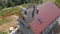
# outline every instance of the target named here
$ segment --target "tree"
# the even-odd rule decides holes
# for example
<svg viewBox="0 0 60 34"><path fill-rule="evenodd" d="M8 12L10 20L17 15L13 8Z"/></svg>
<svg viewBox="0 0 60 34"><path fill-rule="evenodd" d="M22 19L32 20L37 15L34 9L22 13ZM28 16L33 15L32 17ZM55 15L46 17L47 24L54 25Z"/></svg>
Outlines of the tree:
<svg viewBox="0 0 60 34"><path fill-rule="evenodd" d="M34 4L38 4L42 3L42 0L30 0L30 2Z"/></svg>
<svg viewBox="0 0 60 34"><path fill-rule="evenodd" d="M15 6L28 3L31 1L29 0L0 0L1 7L2 6L5 8L13 6Z"/></svg>
<svg viewBox="0 0 60 34"><path fill-rule="evenodd" d="M1 7L0 5L0 10L3 9L2 5Z"/></svg>
<svg viewBox="0 0 60 34"><path fill-rule="evenodd" d="M5 5L3 1L1 0L0 0L0 4L1 3L4 8L5 6Z"/></svg>
<svg viewBox="0 0 60 34"><path fill-rule="evenodd" d="M60 0L56 0L55 3L56 4L59 9L60 7Z"/></svg>

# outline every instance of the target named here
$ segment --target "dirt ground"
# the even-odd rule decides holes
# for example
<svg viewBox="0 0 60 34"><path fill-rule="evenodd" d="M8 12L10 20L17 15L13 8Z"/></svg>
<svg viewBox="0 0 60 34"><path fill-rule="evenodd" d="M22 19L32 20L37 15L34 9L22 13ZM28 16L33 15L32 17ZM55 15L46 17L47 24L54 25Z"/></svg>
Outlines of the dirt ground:
<svg viewBox="0 0 60 34"><path fill-rule="evenodd" d="M9 32L9 28L11 27L15 27L17 25L17 21L11 16L8 16L10 17L6 17L12 20L11 22L3 24L4 25L0 26L0 31L5 32Z"/></svg>

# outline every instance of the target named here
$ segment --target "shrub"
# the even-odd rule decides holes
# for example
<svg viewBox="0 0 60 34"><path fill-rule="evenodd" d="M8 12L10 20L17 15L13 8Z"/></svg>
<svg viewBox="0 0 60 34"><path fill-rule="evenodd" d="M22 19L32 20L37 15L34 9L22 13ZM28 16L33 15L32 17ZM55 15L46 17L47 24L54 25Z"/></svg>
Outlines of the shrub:
<svg viewBox="0 0 60 34"><path fill-rule="evenodd" d="M60 0L56 0L55 2L58 8L60 8Z"/></svg>

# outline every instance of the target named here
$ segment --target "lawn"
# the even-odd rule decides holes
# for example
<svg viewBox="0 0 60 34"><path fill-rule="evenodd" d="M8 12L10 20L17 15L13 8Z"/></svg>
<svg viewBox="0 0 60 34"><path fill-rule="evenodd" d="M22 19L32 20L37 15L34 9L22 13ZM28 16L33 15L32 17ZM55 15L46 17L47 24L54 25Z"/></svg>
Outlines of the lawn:
<svg viewBox="0 0 60 34"><path fill-rule="evenodd" d="M3 14L8 14L16 11L17 9L17 7L11 7L9 8L5 8L7 9L0 10L0 16L5 15Z"/></svg>
<svg viewBox="0 0 60 34"><path fill-rule="evenodd" d="M19 5L25 8L28 8L29 4L21 4L23 5Z"/></svg>
<svg viewBox="0 0 60 34"><path fill-rule="evenodd" d="M56 2L55 1L57 0L42 0L43 2L44 3L50 1Z"/></svg>
<svg viewBox="0 0 60 34"><path fill-rule="evenodd" d="M0 5L0 10L3 9L2 5L1 7Z"/></svg>
<svg viewBox="0 0 60 34"><path fill-rule="evenodd" d="M17 10L18 10L20 9L16 6L8 8L7 8L0 10L0 16L3 16L1 15L12 13L16 11ZM25 8L28 8L29 4L22 4L24 5L19 5Z"/></svg>
<svg viewBox="0 0 60 34"><path fill-rule="evenodd" d="M6 32L0 32L0 34L9 34Z"/></svg>
<svg viewBox="0 0 60 34"><path fill-rule="evenodd" d="M12 13L12 12L16 11L17 7L12 7L8 8L0 10L0 16L2 16L6 14ZM0 26L5 23L12 21L11 20L4 17L1 21L0 19Z"/></svg>
<svg viewBox="0 0 60 34"><path fill-rule="evenodd" d="M11 7L9 8L8 8L0 10L0 16L4 16L3 15L15 12L18 8L16 7ZM11 21L9 19L5 18L1 20L0 21L0 25L4 24L5 23ZM20 5L23 7L27 8L29 4L22 4L24 5Z"/></svg>
<svg viewBox="0 0 60 34"><path fill-rule="evenodd" d="M5 23L7 23L11 21L10 19L4 18L1 20L0 21L0 26L4 24Z"/></svg>

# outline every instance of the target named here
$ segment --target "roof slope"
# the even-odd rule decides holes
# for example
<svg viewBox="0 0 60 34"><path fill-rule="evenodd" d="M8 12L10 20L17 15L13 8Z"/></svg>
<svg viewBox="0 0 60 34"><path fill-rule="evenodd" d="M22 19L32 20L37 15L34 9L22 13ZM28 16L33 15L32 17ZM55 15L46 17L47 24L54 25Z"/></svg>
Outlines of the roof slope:
<svg viewBox="0 0 60 34"><path fill-rule="evenodd" d="M51 2L46 2L48 3L43 4L38 7L39 8L39 12L38 13L35 17L35 18L31 24L30 23L31 28L35 34L41 34L41 33L44 29L48 27L48 25L52 23L56 18L59 14L59 10L55 5L55 4Z"/></svg>

